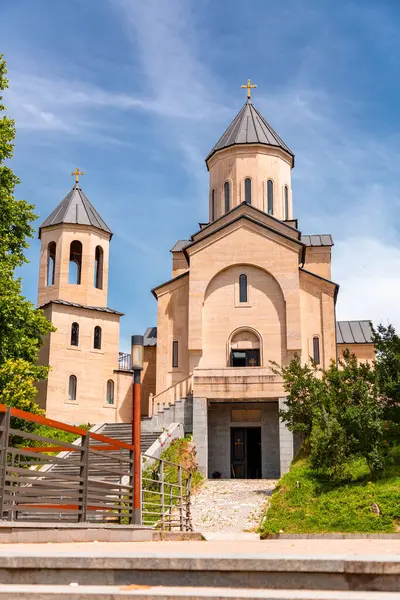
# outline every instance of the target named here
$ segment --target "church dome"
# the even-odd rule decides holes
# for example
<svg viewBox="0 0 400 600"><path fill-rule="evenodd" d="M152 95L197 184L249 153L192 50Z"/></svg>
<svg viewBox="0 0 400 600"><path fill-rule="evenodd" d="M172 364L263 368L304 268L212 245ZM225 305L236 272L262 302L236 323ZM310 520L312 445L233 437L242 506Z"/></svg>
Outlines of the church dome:
<svg viewBox="0 0 400 600"><path fill-rule="evenodd" d="M236 145L253 144L260 144L272 147L280 148L290 155L292 162L292 168L294 165L294 154L290 149L254 106L249 98L245 104L233 120L206 158L206 164L216 152Z"/></svg>

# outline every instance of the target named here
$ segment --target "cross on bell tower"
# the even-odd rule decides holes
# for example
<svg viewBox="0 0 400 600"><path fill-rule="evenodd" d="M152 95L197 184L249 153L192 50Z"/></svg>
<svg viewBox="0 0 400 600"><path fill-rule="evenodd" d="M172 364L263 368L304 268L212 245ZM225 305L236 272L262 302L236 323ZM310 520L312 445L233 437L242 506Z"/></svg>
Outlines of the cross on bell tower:
<svg viewBox="0 0 400 600"><path fill-rule="evenodd" d="M242 89L247 89L247 98L250 99L251 97L251 89L253 89L257 87L257 85L255 84L251 84L251 80L249 78L247 81L247 84L241 86Z"/></svg>

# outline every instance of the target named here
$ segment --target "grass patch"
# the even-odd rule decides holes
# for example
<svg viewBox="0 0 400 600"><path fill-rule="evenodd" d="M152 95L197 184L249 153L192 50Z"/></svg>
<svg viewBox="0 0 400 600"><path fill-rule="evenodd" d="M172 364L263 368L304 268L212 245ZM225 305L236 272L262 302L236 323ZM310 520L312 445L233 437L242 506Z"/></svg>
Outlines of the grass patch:
<svg viewBox="0 0 400 600"><path fill-rule="evenodd" d="M394 464L388 470L385 477L376 481L369 480L369 473L365 460L357 460L350 464L343 481L335 482L325 473L321 473L311 469L307 458L301 458L293 463L290 471L281 478L274 493L260 528L261 537L266 538L279 532L295 534L306 533L391 533L400 532L400 446L393 451ZM374 502L380 508L380 514L375 514L371 508Z"/></svg>

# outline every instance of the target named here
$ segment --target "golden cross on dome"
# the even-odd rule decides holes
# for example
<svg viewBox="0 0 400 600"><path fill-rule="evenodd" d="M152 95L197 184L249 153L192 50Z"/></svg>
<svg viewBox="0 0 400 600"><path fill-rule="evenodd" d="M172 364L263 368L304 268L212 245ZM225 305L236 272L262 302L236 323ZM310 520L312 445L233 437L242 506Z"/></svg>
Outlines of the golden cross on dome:
<svg viewBox="0 0 400 600"><path fill-rule="evenodd" d="M258 86L254 84L252 86L251 81L249 78L246 85L241 85L241 88L247 88L247 98L250 99L251 95L251 89L255 88Z"/></svg>
<svg viewBox="0 0 400 600"><path fill-rule="evenodd" d="M80 182L79 181L79 177L80 175L84 175L84 172L79 171L79 170L77 167L76 170L70 174L75 176L76 183Z"/></svg>

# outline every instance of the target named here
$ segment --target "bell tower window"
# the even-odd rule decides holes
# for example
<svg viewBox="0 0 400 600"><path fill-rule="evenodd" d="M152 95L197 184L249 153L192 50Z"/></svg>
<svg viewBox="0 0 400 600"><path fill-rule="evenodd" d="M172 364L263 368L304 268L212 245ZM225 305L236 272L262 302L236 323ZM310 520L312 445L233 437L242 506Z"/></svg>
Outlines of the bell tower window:
<svg viewBox="0 0 400 600"><path fill-rule="evenodd" d="M286 221L289 217L289 192L288 187L286 184L284 187L284 218Z"/></svg>
<svg viewBox="0 0 400 600"><path fill-rule="evenodd" d="M211 220L212 222L215 220L216 216L216 212L215 197L215 189L212 190L211 203Z"/></svg>
<svg viewBox="0 0 400 600"><path fill-rule="evenodd" d="M98 289L102 289L103 285L103 250L101 246L97 246L95 250L94 278L94 286Z"/></svg>
<svg viewBox="0 0 400 600"><path fill-rule="evenodd" d="M71 243L70 247L69 270L69 274L68 283L73 284L81 284L82 253L82 243L76 240Z"/></svg>
<svg viewBox="0 0 400 600"><path fill-rule="evenodd" d="M268 179L267 184L267 210L268 214L273 214L273 181Z"/></svg>
<svg viewBox="0 0 400 600"><path fill-rule="evenodd" d="M96 326L94 329L94 341L93 345L94 349L96 349L100 350L101 348L101 343L102 331L100 326Z"/></svg>
<svg viewBox="0 0 400 600"><path fill-rule="evenodd" d="M71 328L71 346L78 346L79 344L79 324L75 322L73 322Z"/></svg>
<svg viewBox="0 0 400 600"><path fill-rule="evenodd" d="M47 286L51 286L54 284L55 276L55 272L56 250L56 243L51 241L48 245L47 256L47 283L46 281Z"/></svg>
<svg viewBox="0 0 400 600"><path fill-rule="evenodd" d="M249 204L251 204L251 189L252 183L250 178L246 178L244 183L245 187L245 202Z"/></svg>
<svg viewBox="0 0 400 600"><path fill-rule="evenodd" d="M229 212L230 208L230 186L229 182L225 182L224 187L224 193L225 209L225 213Z"/></svg>
<svg viewBox="0 0 400 600"><path fill-rule="evenodd" d="M70 401L72 401L76 400L77 388L77 379L75 375L70 375L69 380L69 385L68 396Z"/></svg>

